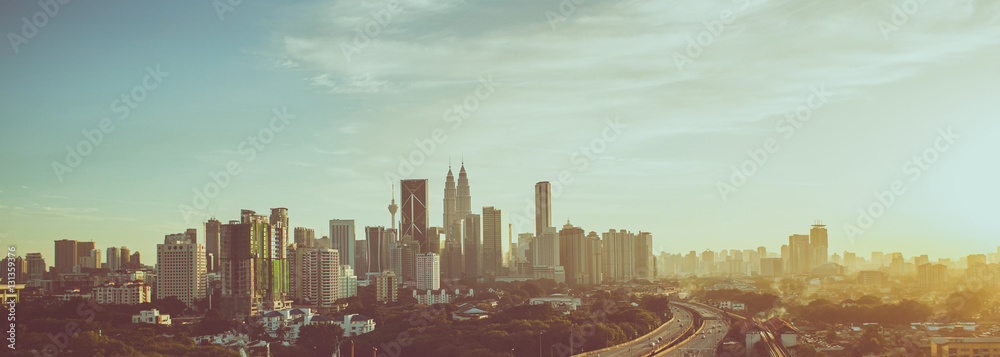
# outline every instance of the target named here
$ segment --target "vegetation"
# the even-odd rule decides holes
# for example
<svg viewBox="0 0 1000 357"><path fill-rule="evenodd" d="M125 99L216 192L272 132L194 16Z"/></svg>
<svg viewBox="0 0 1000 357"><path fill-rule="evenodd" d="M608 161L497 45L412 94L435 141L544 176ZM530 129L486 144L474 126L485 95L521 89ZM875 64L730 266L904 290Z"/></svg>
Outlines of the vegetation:
<svg viewBox="0 0 1000 357"><path fill-rule="evenodd" d="M926 321L932 314L931 308L919 302L904 300L898 303L888 304L866 304L844 305L820 299L812 301L807 305L792 307L790 310L793 315L806 320L827 323L851 324L872 323L895 324L906 324Z"/></svg>

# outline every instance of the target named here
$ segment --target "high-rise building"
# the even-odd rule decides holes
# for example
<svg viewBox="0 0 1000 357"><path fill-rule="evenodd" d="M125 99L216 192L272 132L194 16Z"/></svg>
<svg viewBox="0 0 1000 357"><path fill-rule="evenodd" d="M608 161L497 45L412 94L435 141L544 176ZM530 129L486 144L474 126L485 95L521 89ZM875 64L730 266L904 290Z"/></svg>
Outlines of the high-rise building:
<svg viewBox="0 0 1000 357"><path fill-rule="evenodd" d="M400 237L405 241L409 239L418 242L420 245L421 252L430 252L430 246L427 237L428 220L427 179L410 179L401 181L401 188L402 216L400 232Z"/></svg>
<svg viewBox="0 0 1000 357"><path fill-rule="evenodd" d="M46 271L47 267L44 259L41 253L29 253L26 255L28 280L42 280Z"/></svg>
<svg viewBox="0 0 1000 357"><path fill-rule="evenodd" d="M944 288L947 281L947 267L940 264L924 264L917 267L918 274L917 281L919 288L926 290L932 290Z"/></svg>
<svg viewBox="0 0 1000 357"><path fill-rule="evenodd" d="M136 251L130 255L129 263L134 267L137 269L141 269L142 268L140 252Z"/></svg>
<svg viewBox="0 0 1000 357"><path fill-rule="evenodd" d="M811 255L809 242L810 236L806 235L800 235L796 234L789 237L789 272L793 274L799 274L808 273L811 267L810 258Z"/></svg>
<svg viewBox="0 0 1000 357"><path fill-rule="evenodd" d="M542 231L542 235L534 239L535 243L532 248L535 252L534 262L534 266L559 266L560 262L559 241L559 236L555 227L547 227Z"/></svg>
<svg viewBox="0 0 1000 357"><path fill-rule="evenodd" d="M345 265L341 264L339 272L339 282L340 286L339 295L339 299L357 296L358 279L353 270L349 265Z"/></svg>
<svg viewBox="0 0 1000 357"><path fill-rule="evenodd" d="M211 260L206 259L206 264L209 272L215 272L218 270L220 253L221 227L222 223L213 217L205 223L205 243L207 256L211 256Z"/></svg>
<svg viewBox="0 0 1000 357"><path fill-rule="evenodd" d="M416 272L417 284L416 288L419 290L436 290L440 289L440 258L438 254L432 253L419 253L416 257Z"/></svg>
<svg viewBox="0 0 1000 357"><path fill-rule="evenodd" d="M655 272L654 268L652 248L652 234L648 232L640 232L635 237L635 272L635 277L648 279L653 277Z"/></svg>
<svg viewBox="0 0 1000 357"><path fill-rule="evenodd" d="M182 233L171 234L165 235L164 244L182 243L186 243L197 244L197 232L195 228L191 228Z"/></svg>
<svg viewBox="0 0 1000 357"><path fill-rule="evenodd" d="M396 275L391 271L385 271L376 278L376 297L377 301L382 303L395 302L398 300L398 283Z"/></svg>
<svg viewBox="0 0 1000 357"><path fill-rule="evenodd" d="M443 226L446 231L446 241L455 237L454 232L458 227L454 227L463 216L459 216L457 210L457 198L458 198L456 182L450 166L446 177L443 204Z"/></svg>
<svg viewBox="0 0 1000 357"><path fill-rule="evenodd" d="M132 268L131 261L131 252L126 246L122 246L119 251L121 255L120 258L121 265L121 269L125 269Z"/></svg>
<svg viewBox="0 0 1000 357"><path fill-rule="evenodd" d="M766 277L780 277L784 275L783 270L783 263L781 258L765 258L761 260L760 275Z"/></svg>
<svg viewBox="0 0 1000 357"><path fill-rule="evenodd" d="M315 238L315 230L313 229L302 227L295 227L293 235L294 237L294 243L298 244L301 247L310 247L313 245Z"/></svg>
<svg viewBox="0 0 1000 357"><path fill-rule="evenodd" d="M820 222L816 222L812 227L810 231L810 248L811 252L810 261L810 269L817 266L825 264L828 262L828 233L825 225Z"/></svg>
<svg viewBox="0 0 1000 357"><path fill-rule="evenodd" d="M355 252L354 250L355 263L357 266L357 270L351 269L361 280L368 281L367 277L367 273L372 272L370 268L369 255L370 257L368 242L367 240L355 240Z"/></svg>
<svg viewBox="0 0 1000 357"><path fill-rule="evenodd" d="M73 273L74 268L77 264L78 253L77 252L77 241L64 239L55 241L55 262L54 271L60 274L64 274Z"/></svg>
<svg viewBox="0 0 1000 357"><path fill-rule="evenodd" d="M206 267L206 255L204 245L193 243L183 240L178 240L171 243L157 244L157 266L156 295L157 299L161 300L168 297L176 297L190 306L194 306L197 300L205 297L207 292Z"/></svg>
<svg viewBox="0 0 1000 357"><path fill-rule="evenodd" d="M616 231L612 229L602 234L602 239L603 279L611 281L626 281L636 277L635 271L636 263L639 258L635 255L637 251L635 235L625 230Z"/></svg>
<svg viewBox="0 0 1000 357"><path fill-rule="evenodd" d="M310 302L322 308L332 307L337 299L342 297L340 289L343 284L339 274L342 268L340 263L339 252L333 249L309 249L308 262L309 269L305 269L304 284L306 288L306 295Z"/></svg>
<svg viewBox="0 0 1000 357"><path fill-rule="evenodd" d="M108 247L106 256L107 268L111 271L117 271L122 269L121 264L121 252L119 247Z"/></svg>
<svg viewBox="0 0 1000 357"><path fill-rule="evenodd" d="M713 274L717 271L716 268L716 253L711 250L704 250L701 255L702 271L706 274Z"/></svg>
<svg viewBox="0 0 1000 357"><path fill-rule="evenodd" d="M358 272L358 267L354 258L354 250L356 245L355 224L355 220L351 219L334 219L329 221L330 229L330 240L331 244L330 249L335 249L341 253L342 260L342 264L351 265L354 270ZM371 242L369 240L369 250L374 252ZM370 259L369 264L373 263Z"/></svg>
<svg viewBox="0 0 1000 357"><path fill-rule="evenodd" d="M552 227L551 204L551 185L548 181L535 183L535 222L536 228L535 237L542 237L547 228ZM536 263L535 265L541 265Z"/></svg>
<svg viewBox="0 0 1000 357"><path fill-rule="evenodd" d="M103 262L103 257L102 250L98 249L92 249L90 252L90 257L94 263L94 268L101 268Z"/></svg>
<svg viewBox="0 0 1000 357"><path fill-rule="evenodd" d="M390 270L390 266L392 243L391 237L386 234L385 228L380 226L374 227L368 227L364 228L369 253L368 260L368 273L378 273L386 270Z"/></svg>
<svg viewBox="0 0 1000 357"><path fill-rule="evenodd" d="M283 305L289 292L288 275L288 266L286 258L286 241L280 240L281 236L276 233L266 216L258 215L253 210L242 210L240 221L232 221L222 226L220 257L220 275L224 314L234 317L255 315L262 308L272 309Z"/></svg>
<svg viewBox="0 0 1000 357"><path fill-rule="evenodd" d="M477 214L469 214L465 216L465 226L464 231L465 235L463 244L464 248L463 254L465 259L465 276L475 278L482 276L481 263L481 249L482 241L481 230L482 226L481 221L481 216Z"/></svg>
<svg viewBox="0 0 1000 357"><path fill-rule="evenodd" d="M602 243L595 233L590 236L585 236L584 230L567 222L559 232L560 264L564 269L566 282L571 285L595 285L601 283L601 257Z"/></svg>
<svg viewBox="0 0 1000 357"><path fill-rule="evenodd" d="M100 268L100 261L92 261L93 257L91 255L91 251L96 248L94 241L86 242L78 241L76 244L77 261L77 265L80 265L80 268ZM83 257L88 257L91 259L87 265L80 264L79 259Z"/></svg>
<svg viewBox="0 0 1000 357"><path fill-rule="evenodd" d="M306 276L310 268L309 263L309 255L312 248L296 243L286 246L286 257L289 275L288 279L289 283L289 298L297 300L304 300L308 298L308 290L305 284L307 283Z"/></svg>
<svg viewBox="0 0 1000 357"><path fill-rule="evenodd" d="M483 238L482 253L482 275L495 276L499 276L502 266L502 234L501 211L492 207L483 207L483 213L482 217L483 229L482 234Z"/></svg>

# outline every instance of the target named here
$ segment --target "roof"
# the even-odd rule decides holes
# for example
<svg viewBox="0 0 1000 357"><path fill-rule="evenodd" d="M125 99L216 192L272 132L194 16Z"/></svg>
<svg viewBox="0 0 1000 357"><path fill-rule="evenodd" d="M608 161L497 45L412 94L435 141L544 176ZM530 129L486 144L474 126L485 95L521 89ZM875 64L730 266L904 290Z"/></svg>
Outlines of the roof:
<svg viewBox="0 0 1000 357"><path fill-rule="evenodd" d="M306 313L303 310L299 309L292 309L289 314L292 315L302 315Z"/></svg>
<svg viewBox="0 0 1000 357"><path fill-rule="evenodd" d="M311 320L311 322L326 322L333 321L321 315L317 315L319 316L314 316Z"/></svg>
<svg viewBox="0 0 1000 357"><path fill-rule="evenodd" d="M363 315L355 315L351 317L351 322L361 322L366 321L373 320L373 318Z"/></svg>
<svg viewBox="0 0 1000 357"><path fill-rule="evenodd" d="M772 332L782 333L785 332L792 332L797 333L798 329L793 326L788 322L777 317L773 317L765 322L764 325L768 327Z"/></svg>
<svg viewBox="0 0 1000 357"><path fill-rule="evenodd" d="M279 312L275 311L272 311L262 316L265 317L283 317L284 315Z"/></svg>
<svg viewBox="0 0 1000 357"><path fill-rule="evenodd" d="M1000 343L1000 338L996 337L982 338L958 338L939 337L929 339L935 344L941 345L955 343Z"/></svg>

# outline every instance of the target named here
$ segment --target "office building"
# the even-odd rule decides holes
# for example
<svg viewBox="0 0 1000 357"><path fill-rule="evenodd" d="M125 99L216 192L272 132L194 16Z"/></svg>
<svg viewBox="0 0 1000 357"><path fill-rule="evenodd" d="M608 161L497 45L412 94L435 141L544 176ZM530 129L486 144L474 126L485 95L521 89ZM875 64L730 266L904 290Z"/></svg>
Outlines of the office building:
<svg viewBox="0 0 1000 357"><path fill-rule="evenodd" d="M294 239L294 243L299 245L301 247L307 248L313 246L315 239L315 230L313 229L302 227L295 227L293 235Z"/></svg>
<svg viewBox="0 0 1000 357"><path fill-rule="evenodd" d="M535 224L536 226L535 237L542 237L546 229L552 227L551 196L551 184L548 182L538 182L535 186ZM535 265L545 265L536 263L535 263Z"/></svg>
<svg viewBox="0 0 1000 357"><path fill-rule="evenodd" d="M421 290L435 290L440 289L440 258L438 254L432 253L419 253L416 257L416 289Z"/></svg>
<svg viewBox="0 0 1000 357"><path fill-rule="evenodd" d="M931 343L930 354L931 357L993 357L1000 356L1000 338L994 337L933 337L929 339Z"/></svg>
<svg viewBox="0 0 1000 357"><path fill-rule="evenodd" d="M430 248L427 235L428 223L428 192L428 179L410 179L401 181L401 205L402 214L400 230L400 237L402 241L412 240L418 242L422 253L429 252Z"/></svg>
<svg viewBox="0 0 1000 357"><path fill-rule="evenodd" d="M483 207L482 223L483 225L482 235L483 239L482 248L482 275L491 276L496 276L500 275L503 263L502 242L502 224L501 219L502 211L492 207Z"/></svg>
<svg viewBox="0 0 1000 357"><path fill-rule="evenodd" d="M396 275L390 271L385 271L376 278L376 297L377 301L382 303L395 302L398 300L398 283Z"/></svg>
<svg viewBox="0 0 1000 357"><path fill-rule="evenodd" d="M258 215L253 210L242 210L240 221L232 221L222 226L220 257L220 275L224 314L231 317L248 316L256 315L262 308L270 310L280 309L285 303L289 293L288 268L285 248L286 244L275 231L266 216Z"/></svg>
<svg viewBox="0 0 1000 357"><path fill-rule="evenodd" d="M188 243L193 244L197 244L197 233L196 229L192 228L182 233L171 234L165 235L164 240L164 244Z"/></svg>
<svg viewBox="0 0 1000 357"><path fill-rule="evenodd" d="M810 230L810 248L811 252L810 259L810 269L827 263L829 254L828 251L828 233L825 225L820 222L816 222Z"/></svg>
<svg viewBox="0 0 1000 357"><path fill-rule="evenodd" d="M46 272L47 267L44 259L41 253L28 253L26 256L27 274L29 280L42 280Z"/></svg>
<svg viewBox="0 0 1000 357"><path fill-rule="evenodd" d="M480 254L481 256L481 226L481 216L477 214L470 214L465 217L464 221L465 225L464 230L465 234L463 244L464 249L463 253L464 259L465 277L477 278L482 275Z"/></svg>
<svg viewBox="0 0 1000 357"><path fill-rule="evenodd" d="M152 302L151 297L152 293L150 285L141 281L127 282L119 285L113 282L109 282L96 287L92 290L91 295L92 299L98 304L134 305Z"/></svg>
<svg viewBox="0 0 1000 357"><path fill-rule="evenodd" d="M330 231L330 249L334 249L341 253L343 260L343 264L351 265L356 272L358 267L354 258L355 255L354 250L356 247L355 220L351 219L334 219L329 221ZM371 243L369 240L369 249L372 249ZM369 260L369 264L373 263Z"/></svg>
<svg viewBox="0 0 1000 357"><path fill-rule="evenodd" d="M917 279L917 283L920 288L926 290L934 290L944 288L947 281L947 267L940 264L924 264L917 267L918 274Z"/></svg>
<svg viewBox="0 0 1000 357"><path fill-rule="evenodd" d="M82 268L100 268L100 261L94 261L91 253L96 247L94 241L86 242L78 241L76 244L77 262L76 264L80 267L82 272ZM86 257L87 259L87 264L83 264L80 260Z"/></svg>
<svg viewBox="0 0 1000 357"><path fill-rule="evenodd" d="M55 262L54 271L60 274L69 274L74 272L74 267L77 266L77 259L78 255L77 250L77 241L64 239L55 241Z"/></svg>
<svg viewBox="0 0 1000 357"><path fill-rule="evenodd" d="M221 228L222 223L213 217L205 223L205 243L207 256L212 258L205 261L209 272L216 272L218 269L220 252Z"/></svg>
<svg viewBox="0 0 1000 357"><path fill-rule="evenodd" d="M156 298L160 300L170 297L176 297L187 304L193 307L196 301L206 296L207 289L206 270L206 255L204 245L192 243L185 240L178 240L171 243L157 244L157 265Z"/></svg>
<svg viewBox="0 0 1000 357"><path fill-rule="evenodd" d="M122 269L121 264L121 251L119 247L110 247L105 251L107 252L106 257L107 269L113 272L117 271Z"/></svg>
<svg viewBox="0 0 1000 357"><path fill-rule="evenodd" d="M811 252L810 241L810 236L806 235L800 235L796 234L789 237L788 252L789 250L789 273L794 274L803 274L808 273L811 269L810 257L814 254Z"/></svg>

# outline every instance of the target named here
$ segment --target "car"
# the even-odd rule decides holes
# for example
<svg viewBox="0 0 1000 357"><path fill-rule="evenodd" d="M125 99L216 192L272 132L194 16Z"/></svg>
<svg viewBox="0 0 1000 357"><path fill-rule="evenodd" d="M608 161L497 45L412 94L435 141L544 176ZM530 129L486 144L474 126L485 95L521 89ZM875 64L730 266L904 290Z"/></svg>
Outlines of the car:
<svg viewBox="0 0 1000 357"><path fill-rule="evenodd" d="M705 339L706 339L706 336L703 336L700 338Z"/></svg>

